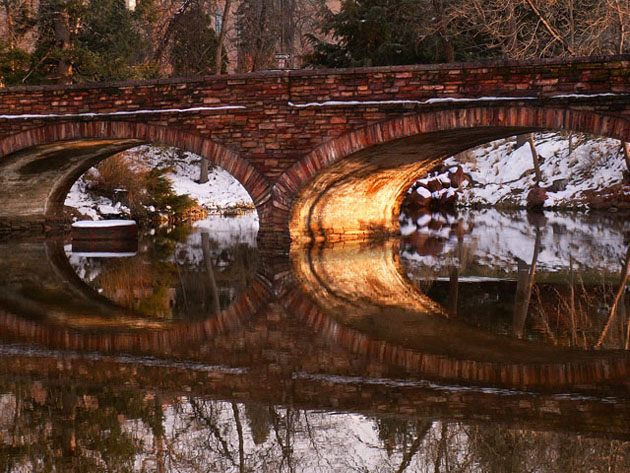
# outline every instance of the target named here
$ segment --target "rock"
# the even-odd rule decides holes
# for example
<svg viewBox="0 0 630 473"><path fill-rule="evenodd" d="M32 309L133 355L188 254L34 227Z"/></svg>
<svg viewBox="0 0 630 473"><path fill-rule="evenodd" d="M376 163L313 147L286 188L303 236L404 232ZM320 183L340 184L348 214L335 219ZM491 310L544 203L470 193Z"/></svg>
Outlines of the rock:
<svg viewBox="0 0 630 473"><path fill-rule="evenodd" d="M466 175L465 175L462 166L458 166L450 169L448 175L451 182L451 186L456 188L461 186L467 179Z"/></svg>
<svg viewBox="0 0 630 473"><path fill-rule="evenodd" d="M427 189L423 187L419 187L416 191L411 192L407 198L405 203L407 208L413 209L428 208L431 204L432 199L431 194Z"/></svg>
<svg viewBox="0 0 630 473"><path fill-rule="evenodd" d="M548 220L545 216L543 211L538 210L531 212L527 212L527 220L529 224L535 227L539 228L543 228L548 224Z"/></svg>
<svg viewBox="0 0 630 473"><path fill-rule="evenodd" d="M542 208L545 201L547 197L547 193L545 189L538 186L534 186L529 192L527 196L527 206L526 204L527 209Z"/></svg>
<svg viewBox="0 0 630 473"><path fill-rule="evenodd" d="M431 178L433 179L428 179L427 182L426 186L429 191L433 193L443 188L442 184L438 178Z"/></svg>
<svg viewBox="0 0 630 473"><path fill-rule="evenodd" d="M439 201L440 206L445 207L447 207L454 206L457 199L457 193L454 189L450 188L447 191L445 188L445 192L442 192Z"/></svg>
<svg viewBox="0 0 630 473"><path fill-rule="evenodd" d="M405 243L413 247L416 253L423 256L437 256L443 252L445 242L442 240L433 236L418 232L415 232L404 239Z"/></svg>
<svg viewBox="0 0 630 473"><path fill-rule="evenodd" d="M558 192L563 191L565 190L569 180L565 178L566 179L558 179L553 181L551 186L547 188L548 193L549 192Z"/></svg>

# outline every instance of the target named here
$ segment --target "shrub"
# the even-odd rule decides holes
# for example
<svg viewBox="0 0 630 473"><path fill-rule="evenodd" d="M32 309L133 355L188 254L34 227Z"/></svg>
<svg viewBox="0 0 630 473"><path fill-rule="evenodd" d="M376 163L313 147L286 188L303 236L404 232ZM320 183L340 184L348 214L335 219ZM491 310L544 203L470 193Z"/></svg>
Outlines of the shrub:
<svg viewBox="0 0 630 473"><path fill-rule="evenodd" d="M197 204L195 200L186 195L176 195L173 190L171 183L164 175L172 170L169 168L155 168L147 173L146 188L148 193L156 208L163 210L170 209L173 213L181 215L192 208Z"/></svg>
<svg viewBox="0 0 630 473"><path fill-rule="evenodd" d="M98 172L91 174L87 174L85 178L89 189L96 194L112 199L123 189L127 195L125 204L130 208L132 216L141 218L147 215L147 206L154 206L157 211L178 215L182 215L195 206L198 202L186 195L178 195L173 191L172 184L166 176L172 169L167 167L148 170L141 165L132 163L125 154L117 154L100 163L96 168Z"/></svg>

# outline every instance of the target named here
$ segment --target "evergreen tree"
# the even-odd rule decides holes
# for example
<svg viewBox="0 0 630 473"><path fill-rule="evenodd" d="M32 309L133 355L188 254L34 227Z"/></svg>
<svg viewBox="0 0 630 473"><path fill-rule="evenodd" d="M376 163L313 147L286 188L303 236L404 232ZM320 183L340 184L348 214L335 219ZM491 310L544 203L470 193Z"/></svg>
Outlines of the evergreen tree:
<svg viewBox="0 0 630 473"><path fill-rule="evenodd" d="M178 19L173 31L173 42L170 53L170 61L173 68L173 74L177 76L190 76L208 74L215 72L216 49L218 44L218 39L212 26L212 20L209 14L205 12L199 2L195 2L195 4L188 8ZM221 70L225 71L224 63Z"/></svg>
<svg viewBox="0 0 630 473"><path fill-rule="evenodd" d="M120 80L149 78L157 75L157 67L146 59L150 54L150 40L153 0L144 0L134 12L127 9L124 0L41 0L37 17L39 34L33 59L33 73L29 83L46 82L69 83L74 82Z"/></svg>
<svg viewBox="0 0 630 473"><path fill-rule="evenodd" d="M330 67L356 67L434 62L435 53L428 48L422 27L426 13L426 6L422 0L344 0L338 14L327 11L320 30L327 36L332 38L334 42L327 42L312 35L308 36L314 45L314 52L305 59L312 65Z"/></svg>
<svg viewBox="0 0 630 473"><path fill-rule="evenodd" d="M336 14L326 10L320 23L320 30L329 41L311 34L307 36L313 47L313 52L304 58L307 64L326 67L361 67L475 60L497 56L497 46L489 44L487 34L478 28L462 28L463 18L452 15L452 0L343 0L340 12Z"/></svg>
<svg viewBox="0 0 630 473"><path fill-rule="evenodd" d="M135 11L127 9L124 0L92 0L86 7L84 17L77 36L77 58L75 80L106 81L150 78L157 75L157 67L147 59L150 54L150 23L152 19L152 1L143 1Z"/></svg>

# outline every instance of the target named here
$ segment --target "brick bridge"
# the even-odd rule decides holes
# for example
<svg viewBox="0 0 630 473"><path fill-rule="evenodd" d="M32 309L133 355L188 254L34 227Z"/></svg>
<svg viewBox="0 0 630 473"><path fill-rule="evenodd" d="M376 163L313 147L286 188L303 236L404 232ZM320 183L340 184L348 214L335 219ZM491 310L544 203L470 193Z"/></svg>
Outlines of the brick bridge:
<svg viewBox="0 0 630 473"><path fill-rule="evenodd" d="M404 190L439 159L497 138L543 129L581 131L630 141L630 57L609 57L497 63L413 66L325 71L282 71L233 76L55 87L28 87L0 89L0 223L6 229L42 229L58 221L68 187L90 166L116 152L144 143L162 143L198 154L230 172L250 193L261 218L260 241L275 244L304 239L389 232L397 230L397 217Z"/></svg>

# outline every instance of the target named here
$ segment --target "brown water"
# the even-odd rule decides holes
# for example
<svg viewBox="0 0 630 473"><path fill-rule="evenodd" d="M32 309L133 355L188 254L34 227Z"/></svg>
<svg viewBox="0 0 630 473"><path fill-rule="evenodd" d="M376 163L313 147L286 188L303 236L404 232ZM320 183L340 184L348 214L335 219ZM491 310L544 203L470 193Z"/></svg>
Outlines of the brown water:
<svg viewBox="0 0 630 473"><path fill-rule="evenodd" d="M248 218L226 221L215 220L195 229L159 229L140 237L137 247L90 255L63 239L0 242L0 468L4 471L196 471L411 472L630 471L630 361L624 275L628 268L627 225L622 217L549 214L545 217L482 211L458 214L402 216L402 239L279 251L255 248L255 227Z"/></svg>

